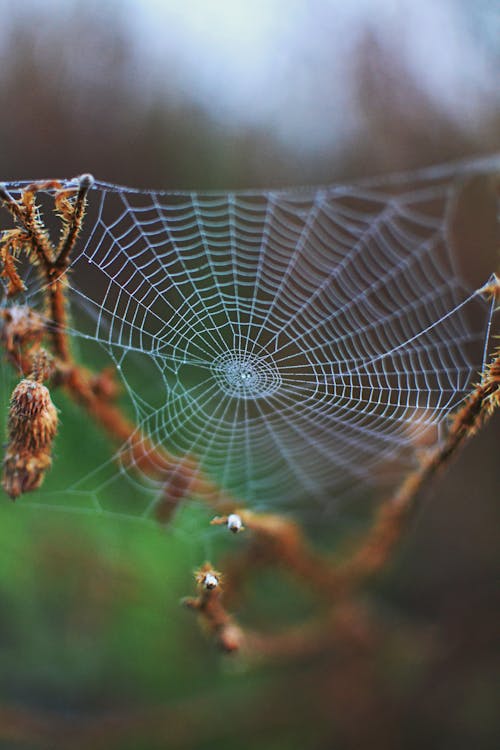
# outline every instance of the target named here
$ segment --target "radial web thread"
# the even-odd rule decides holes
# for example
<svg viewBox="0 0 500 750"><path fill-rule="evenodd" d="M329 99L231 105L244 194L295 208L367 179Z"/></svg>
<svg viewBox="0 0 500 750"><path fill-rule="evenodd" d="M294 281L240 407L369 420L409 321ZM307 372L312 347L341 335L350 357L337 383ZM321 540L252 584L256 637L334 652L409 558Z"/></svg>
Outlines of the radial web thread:
<svg viewBox="0 0 500 750"><path fill-rule="evenodd" d="M491 351L493 307L478 290L470 290L462 283L451 220L463 185L476 175L499 173L499 158L457 164L351 184L299 189L218 193L139 191L98 182L91 188L85 227L74 254L70 271L73 340L82 347L94 342L117 368L138 427L153 445L163 445L177 457L194 456L205 473L246 506L287 511L295 508L331 512L341 502L389 486L413 464L417 451L442 434L447 416L466 396ZM105 494L114 474L126 474L143 488L148 499L137 505L137 514L151 515L158 487L123 465L105 474L100 469L71 487L90 508L118 510ZM33 272L27 280L26 304L39 305L39 284ZM18 195L23 184L9 184L11 192Z"/></svg>

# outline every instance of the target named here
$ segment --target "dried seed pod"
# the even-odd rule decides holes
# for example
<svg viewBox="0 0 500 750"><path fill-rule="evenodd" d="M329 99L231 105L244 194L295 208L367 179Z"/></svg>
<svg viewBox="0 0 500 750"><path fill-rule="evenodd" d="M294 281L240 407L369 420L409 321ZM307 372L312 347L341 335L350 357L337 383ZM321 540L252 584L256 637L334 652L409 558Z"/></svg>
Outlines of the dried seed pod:
<svg viewBox="0 0 500 750"><path fill-rule="evenodd" d="M56 409L51 399L49 389L41 383L27 378L22 380L14 389L11 400L8 424L9 440L9 445L15 446L20 449L26 449L32 452L37 452L50 447L57 431L58 418Z"/></svg>
<svg viewBox="0 0 500 750"><path fill-rule="evenodd" d="M51 466L51 457L52 443L57 431L58 421L57 411L51 399L49 389L40 382L26 377L17 385L12 394L8 422L8 444L4 460L3 486L8 495L14 499L21 494L38 488L43 481L46 472Z"/></svg>

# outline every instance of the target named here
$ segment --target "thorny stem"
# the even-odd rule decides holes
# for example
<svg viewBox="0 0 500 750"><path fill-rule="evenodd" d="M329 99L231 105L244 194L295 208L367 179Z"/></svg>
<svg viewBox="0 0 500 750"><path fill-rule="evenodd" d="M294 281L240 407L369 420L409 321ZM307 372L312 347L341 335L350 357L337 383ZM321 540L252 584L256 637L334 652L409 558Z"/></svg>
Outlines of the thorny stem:
<svg viewBox="0 0 500 750"><path fill-rule="evenodd" d="M62 362L69 362L71 358L69 339L66 333L67 322L66 273L70 260L70 254L75 244L81 229L85 210L87 193L93 182L93 178L89 175L82 175L78 180L79 187L74 203L63 215L65 223L65 230L60 245L53 253L53 261L45 267L45 273L49 283L48 294L49 298L50 318L55 323L52 333L54 352Z"/></svg>
<svg viewBox="0 0 500 750"><path fill-rule="evenodd" d="M47 268L52 260L52 249L50 241L43 227L36 216L36 208L34 202L34 196L40 185L35 184L25 190L21 201L17 202L7 190L4 184L0 184L0 199L16 221L18 225L23 227L27 233L31 244L31 248L34 252L37 259L41 266ZM58 186L60 183L53 183Z"/></svg>
<svg viewBox="0 0 500 750"><path fill-rule="evenodd" d="M67 314L65 294L63 286L64 282L60 275L49 282L48 292L50 315L51 321L57 321L53 326L51 330L51 335L53 344L54 352L62 362L69 362L71 358L70 345L67 337L64 332L64 328L67 322Z"/></svg>
<svg viewBox="0 0 500 750"><path fill-rule="evenodd" d="M26 233L33 251L40 267L40 272L47 285L46 293L50 318L52 322L51 335L55 354L62 362L68 362L71 358L69 341L65 332L67 325L67 302L65 290L65 274L68 268L70 255L80 232L86 205L87 193L93 182L91 175L84 175L78 179L78 191L73 204L68 204L67 197L74 191L70 190L63 191L57 181L42 183L35 183L27 188L23 193L19 202L14 199L4 186L0 186L0 198L19 225ZM37 190L48 187L57 188L56 203L60 203L64 229L60 248L54 248L38 214L35 198Z"/></svg>
<svg viewBox="0 0 500 750"><path fill-rule="evenodd" d="M371 529L360 547L337 568L337 573L344 585L351 589L367 577L379 571L389 558L405 527L407 521L415 511L422 491L439 472L443 470L462 445L488 420L500 405L500 350L497 350L494 360L487 368L481 379L460 410L455 414L445 442L427 457L418 469L406 478L393 496L381 506Z"/></svg>
<svg viewBox="0 0 500 750"><path fill-rule="evenodd" d="M55 263L60 270L65 271L69 265L70 255L81 230L86 207L86 200L88 191L94 182L93 176L89 174L83 174L78 179L78 191L70 215L70 220L65 233L62 238L56 254Z"/></svg>
<svg viewBox="0 0 500 750"><path fill-rule="evenodd" d="M230 653L239 649L242 643L243 637L241 629L234 622L222 603L223 582L221 578L221 574L213 569L211 564L207 562L195 573L198 591L198 596L194 598L187 598L183 600L185 606L197 612L206 628L214 638L218 646L226 653Z"/></svg>

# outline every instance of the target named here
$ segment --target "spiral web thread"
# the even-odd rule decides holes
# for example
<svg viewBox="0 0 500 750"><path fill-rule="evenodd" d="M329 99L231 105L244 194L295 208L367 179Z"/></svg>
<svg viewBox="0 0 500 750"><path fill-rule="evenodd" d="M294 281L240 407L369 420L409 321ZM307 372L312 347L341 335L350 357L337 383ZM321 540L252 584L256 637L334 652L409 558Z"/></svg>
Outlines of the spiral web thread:
<svg viewBox="0 0 500 750"><path fill-rule="evenodd" d="M465 289L459 277L449 220L463 182L471 175L498 172L499 158L433 168L354 184L301 189L215 193L140 191L97 182L91 190L85 228L74 253L70 272L73 340L99 343L120 373L139 429L156 445L163 445L176 456L193 455L207 475L247 506L285 511L297 508L329 512L341 502L392 483L415 462L416 449L438 437L447 416L468 393L488 355L494 309L479 292ZM77 503L99 510L120 511L120 501L108 491L118 474L140 484L143 501L134 500L134 514L150 517L160 487L112 459L70 487ZM37 305L37 282L33 273L27 282L26 303ZM40 502L50 502L54 493L39 492ZM14 194L24 185L8 185Z"/></svg>

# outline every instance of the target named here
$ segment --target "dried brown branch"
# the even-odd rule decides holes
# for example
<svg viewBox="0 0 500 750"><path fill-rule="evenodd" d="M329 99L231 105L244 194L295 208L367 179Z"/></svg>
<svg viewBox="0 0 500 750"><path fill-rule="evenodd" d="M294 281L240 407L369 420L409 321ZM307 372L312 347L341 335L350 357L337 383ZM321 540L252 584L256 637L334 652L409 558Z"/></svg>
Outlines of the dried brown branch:
<svg viewBox="0 0 500 750"><path fill-rule="evenodd" d="M500 405L500 349L477 386L453 419L445 443L427 456L419 468L408 476L390 499L382 504L367 535L338 562L334 558L320 555L307 543L299 526L294 522L273 514L258 514L245 510L237 510L237 516L248 531L250 538L249 542L241 551L226 562L225 591L229 601L240 591L245 580L264 566L274 565L280 567L327 598L330 605L322 618L279 634L259 633L238 627L238 645L247 653L266 659L295 658L314 652L319 644L323 649L336 638L339 623L348 624L353 633L369 642L373 635L370 622L353 603L352 598L363 583L380 571L390 558L405 529L424 488L447 464L466 440L473 436ZM212 618L210 608L205 619L216 631L217 617ZM229 516L221 516L212 521L217 525L228 524ZM349 616L343 621L343 613ZM205 597L210 601L210 593Z"/></svg>
<svg viewBox="0 0 500 750"><path fill-rule="evenodd" d="M367 579L379 572L388 561L401 537L425 487L448 463L466 440L473 436L500 405L500 350L498 350L480 381L452 421L445 441L425 458L418 469L410 474L391 497L381 505L367 534L355 547L351 546L339 562L335 558L321 555L311 548L297 524L278 515L253 513L244 509L236 511L250 536L249 543L228 561L225 568L225 589L229 599L239 591L250 571L254 572L263 566L278 565L317 591L338 602L353 594ZM270 643L265 636L253 635L254 645L266 643L269 651ZM228 516L214 519L215 524L227 523ZM281 648L280 639L276 638L276 648ZM252 639L245 634L245 642L250 643Z"/></svg>
<svg viewBox="0 0 500 750"><path fill-rule="evenodd" d="M500 350L497 350L491 363L486 369L481 379L463 405L453 418L445 442L425 458L418 469L407 477L393 496L380 507L371 530L360 546L337 567L337 572L344 587L351 589L370 576L378 572L389 559L406 526L408 520L414 512L422 491L438 473L442 471L464 443L474 435L500 405Z"/></svg>
<svg viewBox="0 0 500 750"><path fill-rule="evenodd" d="M373 651L380 638L379 628L374 621L373 616L366 607L351 601L344 601L337 606L329 608L325 614L309 621L289 628L279 633L264 633L246 629L242 633L242 644L245 655L249 661L270 661L275 662L302 659L318 655L324 655L329 651L336 650L344 654L353 651L366 653Z"/></svg>
<svg viewBox="0 0 500 750"><path fill-rule="evenodd" d="M230 511L235 502L213 482L203 475L194 459L188 456L180 458L153 444L125 415L115 400L117 390L109 373L97 375L74 360L67 331L67 274L72 252L81 230L85 212L87 193L94 179L89 175L83 175L75 180L75 187L63 189L58 181L34 183L25 189L19 201L15 200L4 186L0 186L0 199L18 224L18 228L4 233L2 254L3 272L8 278L13 293L21 291L21 281L17 275L11 250L18 254L24 251L38 269L44 283L42 287L47 302L47 319L25 306L12 306L3 312L2 342L10 360L18 370L29 376L33 366L33 359L47 334L50 338L54 357L53 385L62 385L71 398L83 407L114 442L124 444L121 459L127 465L144 472L164 485L163 494L157 508L157 518L162 522L168 521L181 501L189 494L196 495L224 511ZM36 205L36 191L49 188L54 191L55 210L63 223L58 247L52 244L43 224ZM26 491L35 487L26 485Z"/></svg>
<svg viewBox="0 0 500 750"><path fill-rule="evenodd" d="M197 612L204 627L215 640L217 644L224 652L229 653L239 649L243 639L242 632L224 606L222 602L223 590L223 580L221 574L217 571L207 561L195 574L198 591L198 596L194 598L187 598L183 600L185 606Z"/></svg>
<svg viewBox="0 0 500 750"><path fill-rule="evenodd" d="M0 200L11 214L20 228L25 231L25 246L32 260L43 268L48 268L53 261L53 249L47 233L39 217L35 197L38 190L49 188L60 189L60 183L56 181L41 183L35 183L27 187L23 192L20 200L16 201L3 184L0 185Z"/></svg>
<svg viewBox="0 0 500 750"><path fill-rule="evenodd" d="M28 256L38 268L43 280L47 302L49 317L52 323L51 332L54 354L64 362L70 360L70 345L65 331L67 322L66 273L71 252L80 232L86 205L86 197L93 180L88 174L78 178L78 185L73 189L63 190L61 184L57 181L34 183L24 190L19 201L15 200L4 187L0 185L0 199L16 221L18 228L8 233L4 239L4 248L14 244L18 251L24 249ZM54 247L45 228L36 203L36 195L39 190L49 188L55 190L55 205L63 224L60 245ZM74 195L76 189L76 196L73 202L68 198ZM8 270L5 263L4 271Z"/></svg>
<svg viewBox="0 0 500 750"><path fill-rule="evenodd" d="M0 250L0 260L3 266L3 270L0 276L7 279L8 283L7 292L7 297L13 297L25 290L25 286L18 273L16 267L16 261L15 254L18 249L17 241L19 241L19 237L14 229L14 233L7 233L4 237L2 246Z"/></svg>
<svg viewBox="0 0 500 750"><path fill-rule="evenodd" d="M244 509L239 509L237 513L248 533L248 542L239 555L235 555L228 563L226 574L226 590L231 597L241 586L242 581L248 576L248 572L272 565L277 565L319 592L337 588L339 581L337 573L332 565L332 561L315 551L307 541L298 523L277 514L257 513ZM214 519L215 524L227 523L227 516Z"/></svg>
<svg viewBox="0 0 500 750"><path fill-rule="evenodd" d="M81 231L86 207L86 200L88 191L94 182L93 176L89 174L83 174L78 179L78 188L76 196L73 202L68 201L74 191L72 190L60 190L56 193L55 200L55 207L62 219L63 223L63 229L59 244L54 254L55 258L54 261L58 268L63 272L67 269L70 259L70 255L75 245L77 239Z"/></svg>

